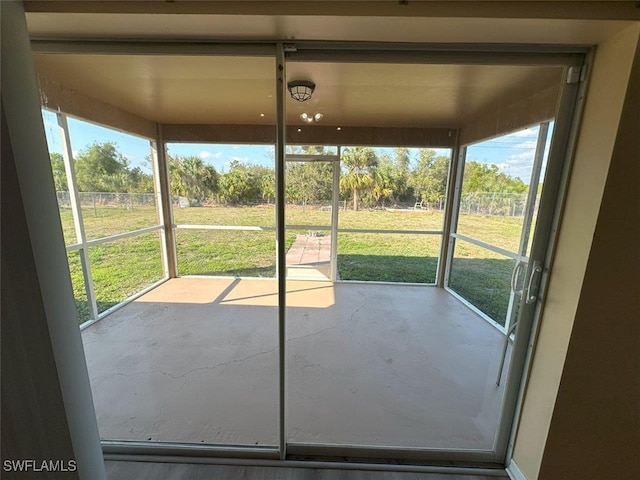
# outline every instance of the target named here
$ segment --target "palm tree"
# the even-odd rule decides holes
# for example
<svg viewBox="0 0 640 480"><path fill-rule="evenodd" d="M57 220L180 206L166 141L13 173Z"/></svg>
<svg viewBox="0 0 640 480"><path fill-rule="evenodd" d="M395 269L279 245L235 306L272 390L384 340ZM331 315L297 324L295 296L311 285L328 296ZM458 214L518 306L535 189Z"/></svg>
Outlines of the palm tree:
<svg viewBox="0 0 640 480"><path fill-rule="evenodd" d="M368 147L353 147L344 150L341 157L342 164L347 171L340 177L340 188L343 193L351 193L353 196L353 208L356 212L359 207L359 200L363 191L374 185L374 179L372 170L377 164L377 158L372 148Z"/></svg>
<svg viewBox="0 0 640 480"><path fill-rule="evenodd" d="M176 195L187 197L192 205L199 205L202 201L216 193L218 185L218 175L213 166L205 164L202 159L196 156L183 157L177 156L169 159L169 165L172 193Z"/></svg>
<svg viewBox="0 0 640 480"><path fill-rule="evenodd" d="M385 200L386 199L390 199L394 192L395 179L393 177L393 165L386 163L373 170L373 174L374 184L371 193L377 205L383 205Z"/></svg>

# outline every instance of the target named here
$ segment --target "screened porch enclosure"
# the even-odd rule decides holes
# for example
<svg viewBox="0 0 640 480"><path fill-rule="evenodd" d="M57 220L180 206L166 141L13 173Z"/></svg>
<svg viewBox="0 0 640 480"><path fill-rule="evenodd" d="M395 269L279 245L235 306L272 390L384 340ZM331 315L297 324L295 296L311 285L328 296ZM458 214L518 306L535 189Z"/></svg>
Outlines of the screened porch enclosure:
<svg viewBox="0 0 640 480"><path fill-rule="evenodd" d="M582 61L575 54L523 55L522 62L502 53L408 51L398 57L383 51L336 51L321 55L312 47L284 53L282 45L213 48L205 55L185 47L146 54L144 45L122 52L116 44L99 53L44 42L34 55L60 215L101 438L111 451L128 452L177 448L208 454L278 459L288 455L500 463L509 434L527 342L517 333L532 323L546 235L563 164L572 100L565 91L568 67ZM287 82L312 79L315 86L308 101L296 101L287 89Z"/></svg>

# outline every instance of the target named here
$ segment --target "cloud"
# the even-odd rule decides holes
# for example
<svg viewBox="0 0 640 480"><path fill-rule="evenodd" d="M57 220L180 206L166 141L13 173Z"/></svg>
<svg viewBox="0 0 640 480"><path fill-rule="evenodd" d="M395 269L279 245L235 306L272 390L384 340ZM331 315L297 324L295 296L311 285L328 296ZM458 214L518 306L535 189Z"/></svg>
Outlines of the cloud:
<svg viewBox="0 0 640 480"><path fill-rule="evenodd" d="M223 153L221 152L215 152L215 153L208 151L204 150L198 153L198 157L199 157L204 160L209 159L218 159L222 157Z"/></svg>
<svg viewBox="0 0 640 480"><path fill-rule="evenodd" d="M512 148L519 149L530 149L535 150L535 149L537 145L537 141L531 140L522 143L518 143L513 146Z"/></svg>
<svg viewBox="0 0 640 480"><path fill-rule="evenodd" d="M534 150L529 150L521 153L510 155L503 163L496 164L501 171L501 172L513 177L520 177L524 182L528 182L530 180L533 163L535 152Z"/></svg>

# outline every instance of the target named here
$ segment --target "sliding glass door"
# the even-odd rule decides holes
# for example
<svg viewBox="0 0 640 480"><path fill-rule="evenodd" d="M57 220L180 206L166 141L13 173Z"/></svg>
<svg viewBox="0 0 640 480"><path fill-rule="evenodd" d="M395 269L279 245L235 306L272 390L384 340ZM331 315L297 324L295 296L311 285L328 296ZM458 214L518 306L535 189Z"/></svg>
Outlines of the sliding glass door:
<svg viewBox="0 0 640 480"><path fill-rule="evenodd" d="M395 45L332 45L301 42L295 45L223 45L211 46L175 45L171 53L116 52L97 56L65 52L65 61L47 57L38 64L60 74L55 80L90 97L94 68L118 72L122 109L131 108L137 116L154 114L149 165L133 154L114 155L122 173L104 176L113 184L80 185L96 177L83 170L111 144L112 133L74 151L65 112L56 112L65 148L51 159L65 235L80 308L91 321L82 331L100 431L106 446L119 453L154 451L172 455L186 450L208 455L266 458L348 458L500 464L504 460L534 321L540 308L561 197L578 87L567 73L582 62L581 55L430 49L420 44L402 51ZM116 295L101 299L115 279L127 287ZM155 80L153 101L148 101L141 78Z"/></svg>

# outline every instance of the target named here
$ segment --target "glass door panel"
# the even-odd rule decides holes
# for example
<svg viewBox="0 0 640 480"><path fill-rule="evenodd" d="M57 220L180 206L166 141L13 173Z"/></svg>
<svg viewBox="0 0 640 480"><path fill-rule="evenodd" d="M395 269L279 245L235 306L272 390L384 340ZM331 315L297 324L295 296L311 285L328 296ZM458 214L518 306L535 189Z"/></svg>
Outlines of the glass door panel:
<svg viewBox="0 0 640 480"><path fill-rule="evenodd" d="M504 335L448 291L424 284L437 284L444 221L453 135L429 140L430 127L440 127L435 102L454 102L446 78L478 78L467 87L481 90L488 78L524 76L530 68L508 67L374 63L288 62L287 67L288 82L304 76L317 82L316 89L306 103L287 98L288 140L295 143L303 139L313 145L318 137L340 145L339 203L337 233L336 283L287 282L287 450L322 453L329 446L345 455L381 448L399 457L433 449L492 450L505 388L495 384L500 366ZM466 256L479 249L508 289L490 301L498 305L495 316L505 322L510 298L508 287L515 260L505 252L519 250L519 235L513 241L505 236L494 250L471 243ZM518 218L510 228L520 233L527 190L524 181L518 192L525 199L493 199L490 213L504 212ZM470 263L458 251L452 273L455 281L477 281L486 273L483 266ZM300 121L300 114L322 112L322 120L308 124ZM489 280L480 294L494 293L496 286ZM408 139L414 130L422 136L407 146ZM376 131L363 143L363 130Z"/></svg>
<svg viewBox="0 0 640 480"><path fill-rule="evenodd" d="M309 99L302 102L287 98L287 136L289 142L315 144L321 139L340 146L340 167L335 284L287 283L287 451L320 454L327 451L345 456L384 451L400 458L440 449L463 449L473 452L492 451L496 442L505 391L503 371L509 368L511 348L505 333L514 325L522 288L543 174L549 124L536 126L494 139L494 144L480 143L467 147L467 167L457 187L460 206L448 250L448 270L442 270L443 225L448 224L447 197L452 142L431 138L431 129L447 125L445 110L465 109L468 119L482 117L496 101L485 96L489 91L528 95L542 85L560 85L563 67L496 65L453 65L292 61L287 64L288 82L300 79L317 83ZM449 291L419 284L437 283L443 274ZM420 131L420 140L408 140L414 131Z"/></svg>
<svg viewBox="0 0 640 480"><path fill-rule="evenodd" d="M549 143L549 122L541 124L499 137L467 146L465 150L456 230L453 236L455 240L449 270L449 287L499 326L508 331L515 320L515 316L520 298L522 279L529 261L527 254L533 236Z"/></svg>
<svg viewBox="0 0 640 480"><path fill-rule="evenodd" d="M272 57L230 56L104 56L115 69L122 63L128 72L144 71L149 79L171 72L165 84L158 82L156 94L161 108L168 104L199 115L199 143L168 143L165 153L169 182L179 278L171 279L82 332L100 432L102 439L155 443L184 443L206 448L245 447L275 450L279 443L279 385L275 220L275 63ZM133 287L146 286L152 273L161 269L159 235L154 232L138 237L121 239L112 246L126 253L125 264L108 270L102 259L116 254L98 246L89 248L96 285L122 285L123 295L130 294L124 267L135 270ZM123 218L148 211L155 213L155 206L134 205L112 210ZM187 126L175 125L174 139L190 139ZM120 290L103 299L106 307L121 299ZM94 218L92 203L84 218ZM122 228L140 227L126 222Z"/></svg>

